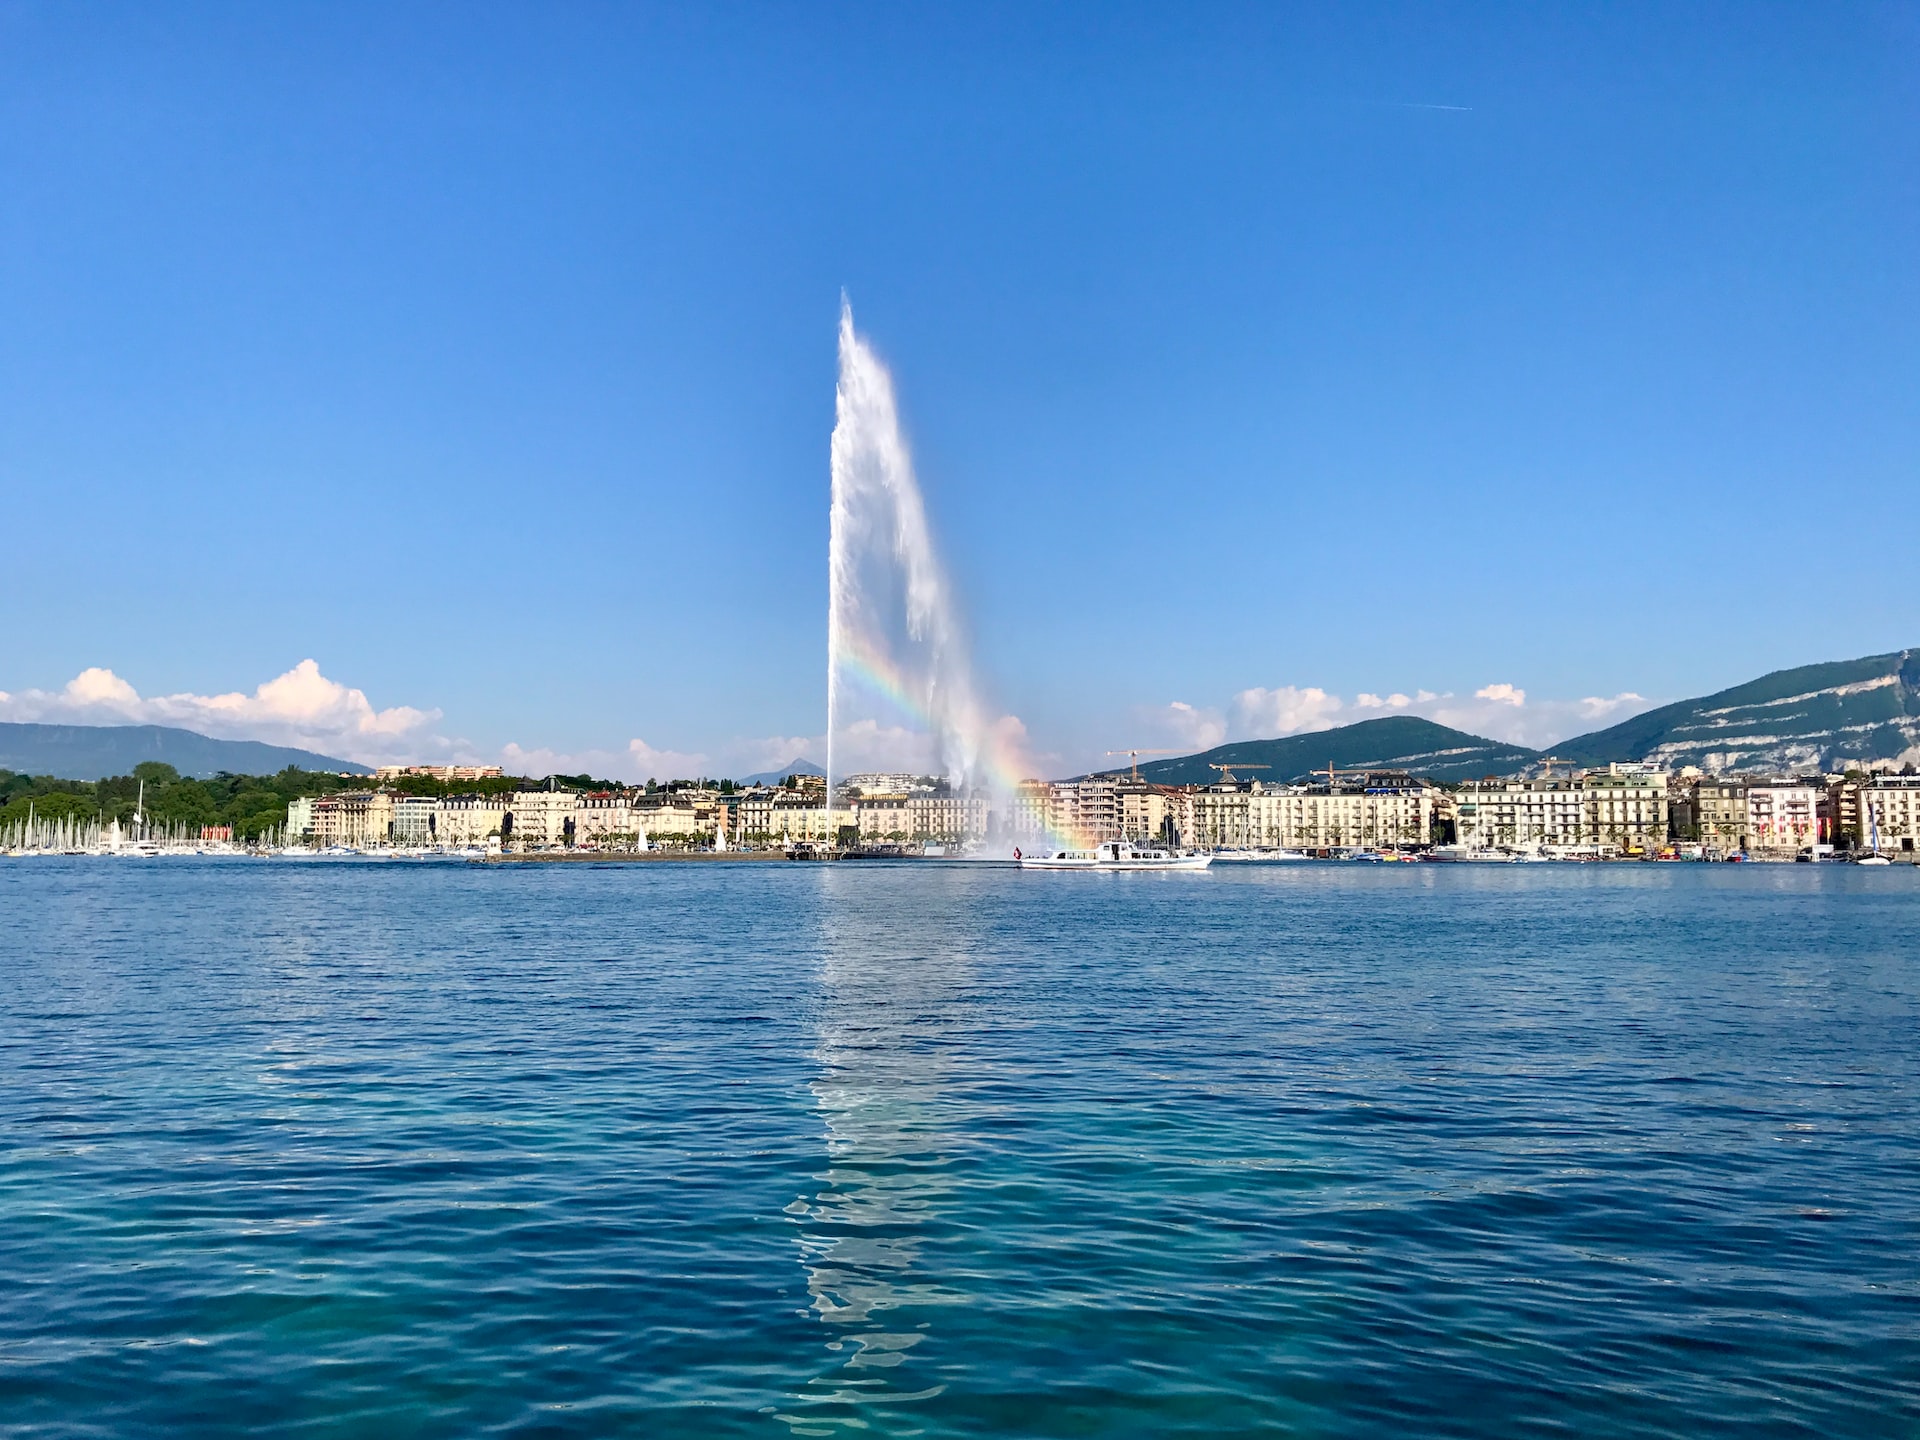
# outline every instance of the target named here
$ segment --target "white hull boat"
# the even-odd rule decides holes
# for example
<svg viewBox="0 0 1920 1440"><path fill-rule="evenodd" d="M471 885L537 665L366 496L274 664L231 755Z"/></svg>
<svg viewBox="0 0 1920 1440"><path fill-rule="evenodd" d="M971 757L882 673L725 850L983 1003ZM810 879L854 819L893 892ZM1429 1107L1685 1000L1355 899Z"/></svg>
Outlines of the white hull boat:
<svg viewBox="0 0 1920 1440"><path fill-rule="evenodd" d="M1208 854L1185 854L1159 849L1138 849L1125 842L1106 842L1090 849L1060 849L1034 855L1020 855L1018 861L1021 869L1086 871L1205 870L1215 857Z"/></svg>
<svg viewBox="0 0 1920 1440"><path fill-rule="evenodd" d="M1515 858L1510 852L1489 848L1476 848L1455 845L1436 847L1425 855L1425 859L1430 862L1449 863L1513 863Z"/></svg>

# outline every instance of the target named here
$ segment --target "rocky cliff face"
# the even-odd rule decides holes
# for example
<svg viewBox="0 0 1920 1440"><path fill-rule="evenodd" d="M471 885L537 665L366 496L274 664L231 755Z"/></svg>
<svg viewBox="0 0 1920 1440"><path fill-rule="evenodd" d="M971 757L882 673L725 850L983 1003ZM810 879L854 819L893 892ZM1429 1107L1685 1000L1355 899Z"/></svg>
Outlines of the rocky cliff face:
<svg viewBox="0 0 1920 1440"><path fill-rule="evenodd" d="M1780 671L1714 695L1661 707L1612 728L1566 741L1555 752L1581 763L1596 764L1611 760L1655 760L1669 767L1692 765L1711 771L1778 771L1835 770L1872 761L1920 761L1920 650L1912 650Z"/></svg>

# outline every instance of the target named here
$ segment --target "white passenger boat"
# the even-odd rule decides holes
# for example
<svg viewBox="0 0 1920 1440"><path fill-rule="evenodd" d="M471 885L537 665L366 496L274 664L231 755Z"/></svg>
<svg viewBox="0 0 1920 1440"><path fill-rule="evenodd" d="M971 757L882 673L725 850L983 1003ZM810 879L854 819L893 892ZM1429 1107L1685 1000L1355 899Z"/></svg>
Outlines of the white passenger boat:
<svg viewBox="0 0 1920 1440"><path fill-rule="evenodd" d="M1202 870L1207 868L1214 857L1208 854L1186 854L1160 849L1139 849L1126 842L1105 842L1089 849L1059 849L1031 855L1019 854L1018 862L1021 869L1074 870Z"/></svg>
<svg viewBox="0 0 1920 1440"><path fill-rule="evenodd" d="M1217 863L1275 863L1304 860L1309 857L1299 851L1281 848L1277 849L1225 849L1213 851L1213 858Z"/></svg>
<svg viewBox="0 0 1920 1440"><path fill-rule="evenodd" d="M1513 863L1516 857L1510 852L1493 848L1478 848L1461 845L1444 845L1435 847L1423 857L1429 862L1448 863Z"/></svg>

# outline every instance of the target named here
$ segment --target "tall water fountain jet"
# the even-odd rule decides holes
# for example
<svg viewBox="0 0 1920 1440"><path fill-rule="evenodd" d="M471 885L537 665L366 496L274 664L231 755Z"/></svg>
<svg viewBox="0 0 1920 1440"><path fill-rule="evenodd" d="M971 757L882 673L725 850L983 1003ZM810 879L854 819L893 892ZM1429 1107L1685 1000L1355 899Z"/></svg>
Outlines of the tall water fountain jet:
<svg viewBox="0 0 1920 1440"><path fill-rule="evenodd" d="M979 698L953 596L936 551L898 413L890 373L854 327L850 306L843 297L839 331L839 374L831 449L830 576L828 626L827 802L830 840L837 744L849 697L843 686L850 674L859 678L881 711L871 718L878 737L882 718L925 729L934 765L957 786L989 781L987 760L995 734Z"/></svg>

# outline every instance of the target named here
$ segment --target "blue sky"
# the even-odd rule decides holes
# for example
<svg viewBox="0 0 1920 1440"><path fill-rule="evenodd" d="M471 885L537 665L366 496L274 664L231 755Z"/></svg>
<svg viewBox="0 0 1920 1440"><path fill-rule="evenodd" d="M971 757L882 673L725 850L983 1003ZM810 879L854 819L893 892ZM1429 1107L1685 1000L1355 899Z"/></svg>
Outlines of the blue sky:
<svg viewBox="0 0 1920 1440"><path fill-rule="evenodd" d="M1867 558L1920 521L1920 6L1482 6L100 6L0 6L0 485L11 541L0 607L0 713L12 718L164 718L361 754L462 753L628 769L758 768L822 729L827 459L840 291L893 369L921 477L991 695L1025 724L1039 763L1363 717L1365 694L1539 742L1589 727L1588 697L1678 698L1786 665L1920 644L1920 594L1907 567Z"/></svg>

